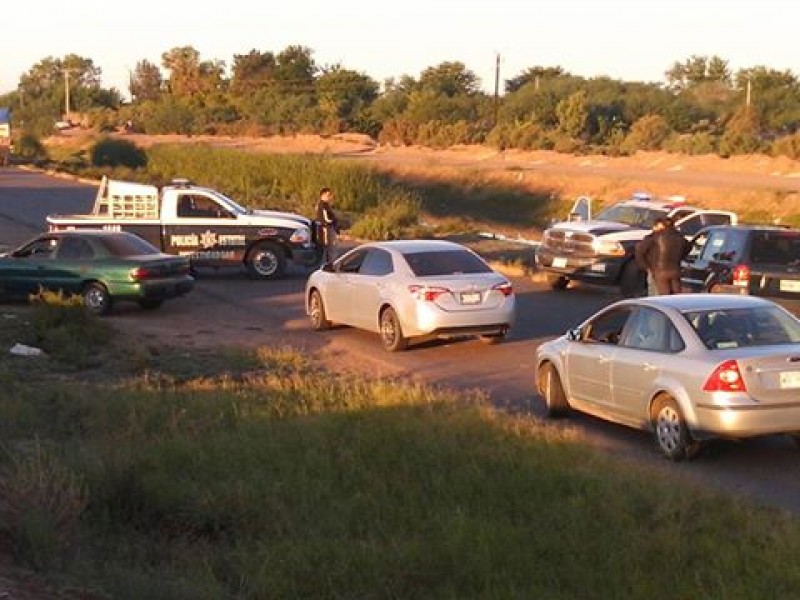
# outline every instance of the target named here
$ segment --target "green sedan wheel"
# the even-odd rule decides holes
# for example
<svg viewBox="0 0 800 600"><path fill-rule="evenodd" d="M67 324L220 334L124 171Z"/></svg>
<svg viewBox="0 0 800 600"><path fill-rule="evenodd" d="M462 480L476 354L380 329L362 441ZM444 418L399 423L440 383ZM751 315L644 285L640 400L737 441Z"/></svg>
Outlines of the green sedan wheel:
<svg viewBox="0 0 800 600"><path fill-rule="evenodd" d="M92 282L87 284L83 291L83 298L85 307L92 313L99 316L106 315L110 311L112 304L112 299L110 294L105 286L98 282Z"/></svg>

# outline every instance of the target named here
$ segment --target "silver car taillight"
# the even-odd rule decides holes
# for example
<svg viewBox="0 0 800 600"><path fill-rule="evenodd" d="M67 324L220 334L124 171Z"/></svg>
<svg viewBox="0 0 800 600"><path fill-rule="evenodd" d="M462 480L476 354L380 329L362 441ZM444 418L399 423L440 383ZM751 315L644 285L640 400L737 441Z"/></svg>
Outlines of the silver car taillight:
<svg viewBox="0 0 800 600"><path fill-rule="evenodd" d="M513 288L512 284L508 282L506 282L493 286L492 290L500 291L503 295L507 297L513 295Z"/></svg>
<svg viewBox="0 0 800 600"><path fill-rule="evenodd" d="M421 285L411 285L407 287L410 293L416 298L423 301L432 302L442 295L452 293L449 289L442 287L432 287Z"/></svg>

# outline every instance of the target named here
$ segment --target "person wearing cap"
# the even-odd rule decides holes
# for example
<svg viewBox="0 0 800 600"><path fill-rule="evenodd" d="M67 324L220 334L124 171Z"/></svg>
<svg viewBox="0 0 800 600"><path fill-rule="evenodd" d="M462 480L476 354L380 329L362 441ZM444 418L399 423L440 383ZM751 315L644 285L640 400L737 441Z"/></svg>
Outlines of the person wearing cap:
<svg viewBox="0 0 800 600"><path fill-rule="evenodd" d="M681 292L680 271L680 264L692 246L675 227L671 217L661 217L655 221L652 232L636 245L634 254L637 265L648 273L648 292L652 293L650 286L650 278L658 295L676 294Z"/></svg>

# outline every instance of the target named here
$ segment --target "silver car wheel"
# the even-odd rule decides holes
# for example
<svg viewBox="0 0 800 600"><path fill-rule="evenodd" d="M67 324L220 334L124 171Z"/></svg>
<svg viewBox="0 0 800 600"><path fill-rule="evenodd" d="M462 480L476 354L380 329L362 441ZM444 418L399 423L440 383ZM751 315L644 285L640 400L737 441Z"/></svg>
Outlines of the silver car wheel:
<svg viewBox="0 0 800 600"><path fill-rule="evenodd" d="M320 292L315 289L311 294L309 301L309 315L311 323L313 329L318 331L326 329L331 325L327 318L322 298Z"/></svg>
<svg viewBox="0 0 800 600"><path fill-rule="evenodd" d="M660 410L657 417L656 428L656 433L659 445L669 454L674 453L681 443L681 430L682 426L680 416L671 406L667 405Z"/></svg>
<svg viewBox="0 0 800 600"><path fill-rule="evenodd" d="M694 458L702 448L701 443L693 439L676 400L667 394L662 394L656 401L653 408L653 426L657 444L666 458L675 461Z"/></svg>
<svg viewBox="0 0 800 600"><path fill-rule="evenodd" d="M408 340L403 335L400 322L393 308L389 307L384 310L380 316L380 332L381 340L385 348L390 351L397 351L404 350L407 346Z"/></svg>

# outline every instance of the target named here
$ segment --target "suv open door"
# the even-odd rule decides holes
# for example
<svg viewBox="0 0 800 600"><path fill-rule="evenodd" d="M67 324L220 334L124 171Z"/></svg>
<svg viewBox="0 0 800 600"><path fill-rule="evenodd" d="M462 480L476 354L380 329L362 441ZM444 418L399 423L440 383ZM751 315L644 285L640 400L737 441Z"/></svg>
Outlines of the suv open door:
<svg viewBox="0 0 800 600"><path fill-rule="evenodd" d="M737 225L737 215L731 211L708 210L699 210L694 212L690 215L676 221L675 226L685 237L691 238L704 228L716 225Z"/></svg>

